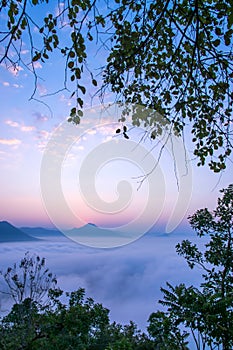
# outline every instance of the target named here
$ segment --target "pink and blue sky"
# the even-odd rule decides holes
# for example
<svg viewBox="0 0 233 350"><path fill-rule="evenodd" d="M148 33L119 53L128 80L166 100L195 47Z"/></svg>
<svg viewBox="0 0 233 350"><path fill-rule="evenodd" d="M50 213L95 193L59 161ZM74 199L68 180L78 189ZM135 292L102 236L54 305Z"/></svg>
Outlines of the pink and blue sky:
<svg viewBox="0 0 233 350"><path fill-rule="evenodd" d="M41 193L41 164L50 139L59 126L63 127L69 115L69 110L73 102L70 98L70 94L66 90L51 96L44 96L60 89L63 84L64 75L62 70L64 59L55 55L44 65L38 62L34 66L39 77L37 85L37 100L30 100L34 87L33 77L25 67L12 68L0 65L0 163L1 168L0 179L1 186L0 193L0 210L1 220L6 220L17 226L42 226L46 227L56 225L44 201L43 189ZM116 138L115 133L117 117L111 111L111 122L102 122L86 126L84 118L79 128L80 138L71 141L61 167L61 187L65 199L76 220L71 221L58 210L58 222L70 227L83 225L88 222L93 222L97 225L116 228L127 226L129 222L135 222L135 227L139 225L138 217L145 206L148 199L148 179L138 190L138 178L144 173L141 164L136 164L135 160L127 161L122 155L115 159L100 159L100 163L95 175L95 187L98 199L110 205L120 199L117 186L120 181L125 180L130 184L132 192L126 206L116 213L97 210L94 205L90 205L82 192L79 175L82 165L90 154L103 144L112 141L122 143L121 137ZM148 220L150 226L157 223L162 223L166 224L175 208L178 223L199 208L204 207L214 208L220 189L227 186L233 182L232 162L228 162L228 167L221 175L212 173L207 167L201 168L196 168L196 161L192 159L191 146L187 140L187 151L191 160L189 164L192 171L192 178L189 183L187 198L180 199L186 202L184 206L177 207L177 201L180 195L174 169L174 163L168 150L163 156L160 163L160 175L151 173L154 177L159 176L154 188L154 208L150 207L147 211L148 217L143 215L143 221ZM87 89L85 100L85 106L92 118L100 118L100 111L99 100L91 98L94 92L93 87L89 78L84 78ZM136 144L144 130L138 129L130 135ZM93 62L102 61L101 53L95 58L96 47L93 47ZM27 42L22 52L27 58L28 52ZM106 102L110 102L115 98L109 94L106 98ZM86 178L91 175L93 170L91 165L90 175L86 166ZM150 143L145 146L148 151L154 145ZM3 12L0 16L0 22L5 20ZM55 196L54 200L54 207L59 206ZM155 160L158 155L158 151L154 151ZM101 156L97 149L96 157ZM89 202L93 194L89 193ZM163 201L158 198L163 195ZM180 181L184 175L180 174ZM50 109L46 106L42 102L46 103Z"/></svg>

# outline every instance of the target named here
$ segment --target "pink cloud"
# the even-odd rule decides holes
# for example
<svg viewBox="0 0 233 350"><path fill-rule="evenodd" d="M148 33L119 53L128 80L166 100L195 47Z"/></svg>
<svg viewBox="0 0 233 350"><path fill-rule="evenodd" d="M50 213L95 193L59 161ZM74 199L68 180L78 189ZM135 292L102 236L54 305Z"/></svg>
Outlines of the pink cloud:
<svg viewBox="0 0 233 350"><path fill-rule="evenodd" d="M22 126L20 129L21 131L26 132L30 132L36 129L35 128L34 126Z"/></svg>
<svg viewBox="0 0 233 350"><path fill-rule="evenodd" d="M42 139L47 139L50 135L51 133L45 130L40 130L38 133L38 138L40 139L44 138Z"/></svg>
<svg viewBox="0 0 233 350"><path fill-rule="evenodd" d="M0 144L5 145L13 146L21 144L21 140L17 139L4 139L0 138Z"/></svg>
<svg viewBox="0 0 233 350"><path fill-rule="evenodd" d="M22 88L23 86L24 85L14 84L13 83L13 87L18 88Z"/></svg>
<svg viewBox="0 0 233 350"><path fill-rule="evenodd" d="M42 67L41 63L39 62L34 62L33 65L35 69L41 69Z"/></svg>
<svg viewBox="0 0 233 350"><path fill-rule="evenodd" d="M20 66L11 66L6 69L12 74L12 75L17 76L20 71L23 71L23 68Z"/></svg>
<svg viewBox="0 0 233 350"><path fill-rule="evenodd" d="M40 95L45 95L47 92L47 90L45 86L39 83L37 85L38 92L39 90Z"/></svg>
<svg viewBox="0 0 233 350"><path fill-rule="evenodd" d="M19 123L11 120L6 120L5 123L6 124L12 127L19 127L20 126Z"/></svg>
<svg viewBox="0 0 233 350"><path fill-rule="evenodd" d="M34 126L29 126L21 125L17 122L11 120L7 120L6 119L5 124L10 126L16 128L20 129L22 132L30 132L36 129L35 128Z"/></svg>

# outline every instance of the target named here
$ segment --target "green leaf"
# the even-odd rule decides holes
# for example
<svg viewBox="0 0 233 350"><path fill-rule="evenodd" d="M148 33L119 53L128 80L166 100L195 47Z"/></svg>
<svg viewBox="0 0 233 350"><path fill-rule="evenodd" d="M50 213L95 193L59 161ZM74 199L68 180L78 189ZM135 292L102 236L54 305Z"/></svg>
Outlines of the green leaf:
<svg viewBox="0 0 233 350"><path fill-rule="evenodd" d="M93 36L88 32L87 36L88 36L89 41L93 41Z"/></svg>
<svg viewBox="0 0 233 350"><path fill-rule="evenodd" d="M86 88L84 86L78 85L78 90L79 88L84 95L86 92Z"/></svg>
<svg viewBox="0 0 233 350"><path fill-rule="evenodd" d="M220 45L220 39L217 39L213 41L213 45L216 47Z"/></svg>
<svg viewBox="0 0 233 350"><path fill-rule="evenodd" d="M228 46L231 44L231 40L230 37L225 35L224 37L225 45Z"/></svg>
<svg viewBox="0 0 233 350"><path fill-rule="evenodd" d="M75 124L79 124L80 122L80 117L79 116L75 116L73 119L73 121Z"/></svg>
<svg viewBox="0 0 233 350"><path fill-rule="evenodd" d="M68 66L71 70L74 66L74 62L73 61L69 61L68 64Z"/></svg>
<svg viewBox="0 0 233 350"><path fill-rule="evenodd" d="M77 100L77 102L82 109L83 106L83 100L82 99L78 97Z"/></svg>
<svg viewBox="0 0 233 350"><path fill-rule="evenodd" d="M216 27L215 30L216 35L221 35L221 33L222 33L220 28L218 27Z"/></svg>
<svg viewBox="0 0 233 350"><path fill-rule="evenodd" d="M78 115L81 117L83 117L83 111L82 110L78 110Z"/></svg>
<svg viewBox="0 0 233 350"><path fill-rule="evenodd" d="M76 114L76 107L73 107L70 112L70 116L75 116Z"/></svg>
<svg viewBox="0 0 233 350"><path fill-rule="evenodd" d="M32 62L34 62L38 61L41 57L41 53L40 52L36 52L35 56L32 58Z"/></svg>
<svg viewBox="0 0 233 350"><path fill-rule="evenodd" d="M94 79L92 79L92 84L95 86L97 86L97 81Z"/></svg>

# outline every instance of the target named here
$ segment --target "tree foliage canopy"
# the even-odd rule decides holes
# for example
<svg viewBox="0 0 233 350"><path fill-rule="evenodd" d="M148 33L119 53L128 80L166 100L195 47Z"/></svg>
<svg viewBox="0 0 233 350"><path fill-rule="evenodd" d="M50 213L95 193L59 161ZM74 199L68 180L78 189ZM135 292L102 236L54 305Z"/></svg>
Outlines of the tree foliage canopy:
<svg viewBox="0 0 233 350"><path fill-rule="evenodd" d="M146 349L150 350L154 349L153 343L146 334L141 332L133 322L128 325L123 326L109 321L109 310L103 307L102 304L97 303L91 298L86 298L84 289L81 288L76 291L64 294L64 292L58 289L49 290L50 299L48 304L42 306L41 304L29 298L24 299L22 303L14 304L10 313L1 320L0 327L0 346L2 350L40 349L44 347L50 350L76 349L85 350L137 350ZM63 302L59 301L61 296L63 296Z"/></svg>
<svg viewBox="0 0 233 350"><path fill-rule="evenodd" d="M37 61L45 64L51 59L53 52L59 52L64 58L64 89L72 88L71 96L75 98L75 103L70 112L70 121L79 123L82 116L84 97L91 83L99 87L98 93L103 97L106 90L116 94L116 100L125 103L139 104L157 111L178 134L182 134L185 127L189 125L194 145L194 154L198 159L198 165L203 165L208 161L209 167L217 173L225 168L227 159L230 155L232 149L233 57L232 47L233 19L232 0L166 0L147 1L117 0L113 1L87 0L58 1L57 12L51 6L52 2L48 0L2 0L0 7L3 24L0 31L1 56L0 63L17 68L20 64L28 68L35 75L35 94L38 79L35 67ZM143 116L135 118L134 125L146 127L153 139L160 132L165 123L149 116L146 120ZM98 67L90 65L96 52L100 54L102 64ZM89 83L82 83L86 71L90 73ZM27 59L23 53L25 41L29 52ZM96 67L101 75L96 78ZM40 18L36 17L39 10Z"/></svg>
<svg viewBox="0 0 233 350"><path fill-rule="evenodd" d="M91 298L85 296L85 291L83 288L70 292L64 292L59 288L56 287L57 283L55 276L45 267L45 259L37 256L26 253L24 257L19 264L15 264L7 269L2 275L7 288L7 292L0 291L0 294L8 294L14 303L9 313L0 319L0 350L34 350L44 348L51 350L77 349L84 350L143 350L154 350L153 343L146 334L140 331L137 327L135 323L131 322L127 325L123 326L114 322L110 324L109 315L109 310L105 308L102 304L96 302Z"/></svg>
<svg viewBox="0 0 233 350"><path fill-rule="evenodd" d="M183 283L175 287L167 282L168 289L162 288L164 296L160 303L167 308L167 312L161 312L153 313L150 317L149 333L155 338L158 343L163 339L165 344L169 346L175 346L178 341L184 346L186 345L185 340L188 334L193 336L194 341L197 350L205 348L207 345L211 349L216 349L231 350L233 346L233 230L233 185L230 185L227 189L223 190L223 197L218 199L218 204L215 210L211 212L206 208L198 211L190 217L190 222L192 227L196 232L198 236L207 238L205 245L205 250L198 248L197 244L193 244L189 240L185 240L176 246L178 254L185 258L190 268L198 267L201 268L203 281L199 288L192 286L187 286Z"/></svg>

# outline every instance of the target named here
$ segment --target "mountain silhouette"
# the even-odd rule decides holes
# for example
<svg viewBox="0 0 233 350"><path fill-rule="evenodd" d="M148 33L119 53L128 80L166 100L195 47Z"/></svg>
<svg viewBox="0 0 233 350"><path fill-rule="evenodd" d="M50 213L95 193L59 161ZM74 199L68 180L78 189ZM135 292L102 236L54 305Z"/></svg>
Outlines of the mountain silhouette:
<svg viewBox="0 0 233 350"><path fill-rule="evenodd" d="M96 225L92 223L89 223L79 228L74 228L70 230L67 230L66 233L67 234L71 237L73 236L82 237L124 237L124 235L120 233L113 230L100 228Z"/></svg>
<svg viewBox="0 0 233 350"><path fill-rule="evenodd" d="M65 235L72 240L76 241L78 243L97 248L112 248L127 243L130 237L123 233L115 230L101 228L92 223L89 223L82 227L76 228L69 230L64 231Z"/></svg>
<svg viewBox="0 0 233 350"><path fill-rule="evenodd" d="M54 229L50 229L39 227L22 227L19 229L28 235L29 235L33 237L39 238L63 236L64 238L64 234L58 230Z"/></svg>
<svg viewBox="0 0 233 350"><path fill-rule="evenodd" d="M10 242L29 241L37 241L37 238L32 237L19 229L15 227L6 221L1 221L0 224L0 242Z"/></svg>

